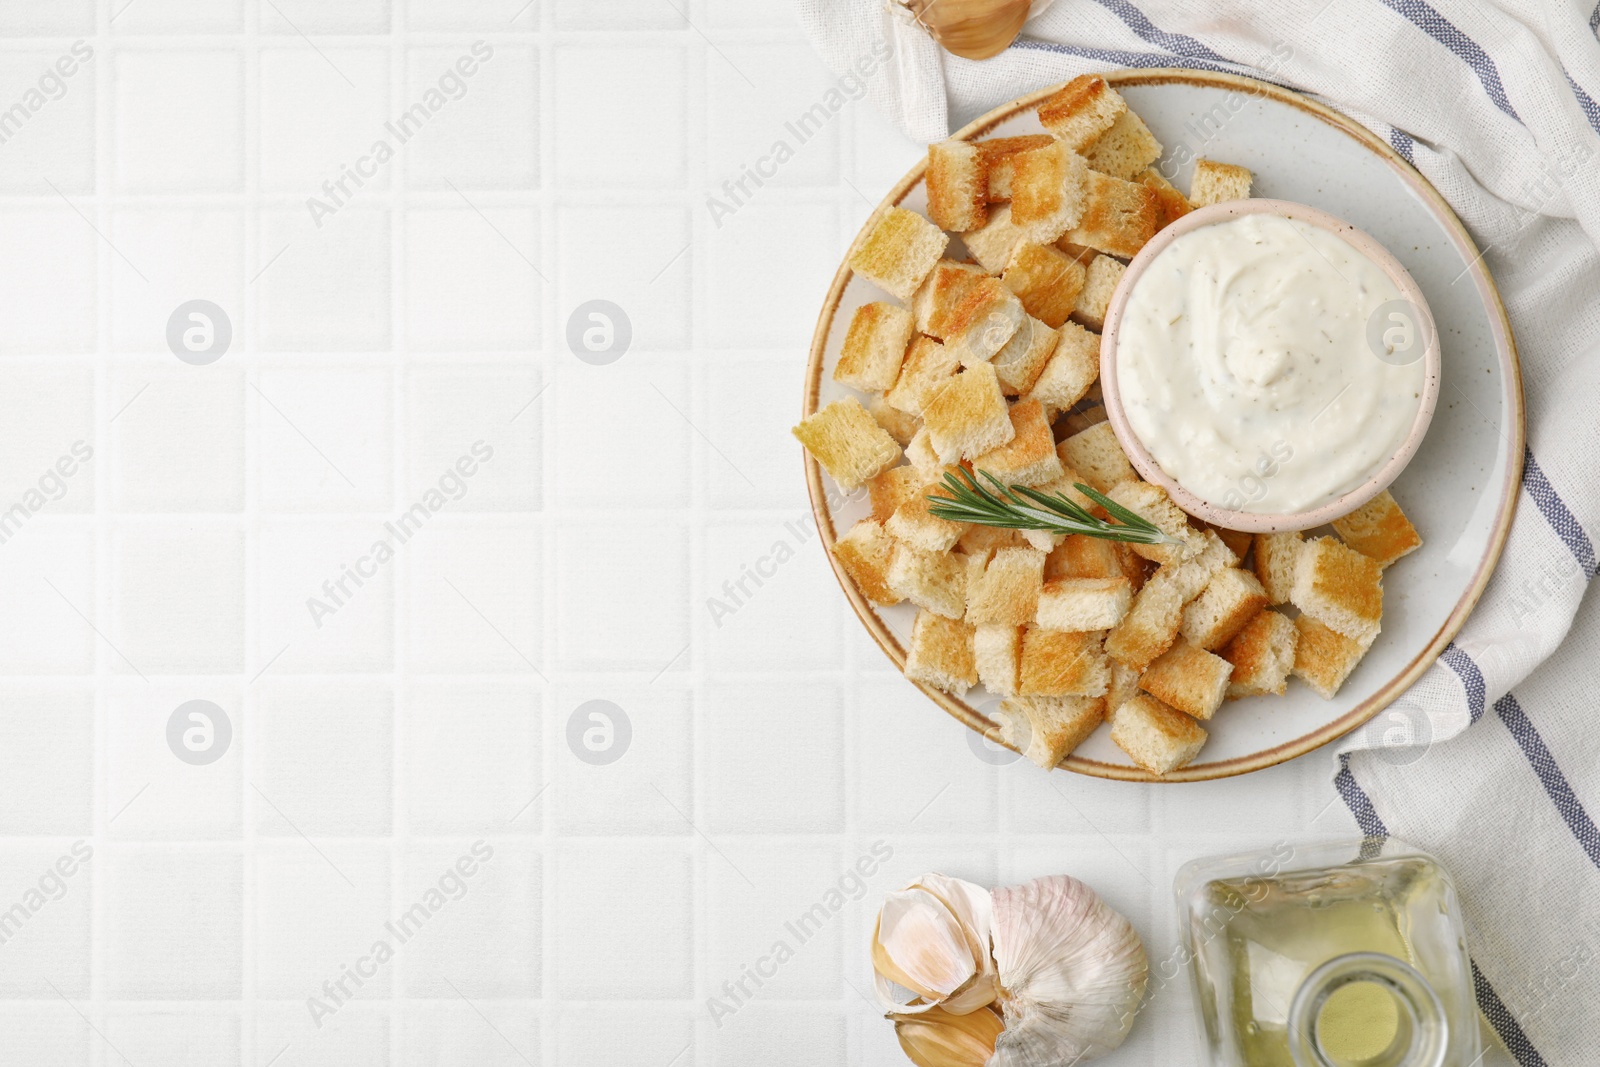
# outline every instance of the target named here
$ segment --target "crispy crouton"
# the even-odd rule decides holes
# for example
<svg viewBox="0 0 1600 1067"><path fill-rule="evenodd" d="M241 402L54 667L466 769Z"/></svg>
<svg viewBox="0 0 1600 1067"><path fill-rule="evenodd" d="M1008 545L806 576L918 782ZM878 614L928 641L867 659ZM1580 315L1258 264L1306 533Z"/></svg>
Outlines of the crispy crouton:
<svg viewBox="0 0 1600 1067"><path fill-rule="evenodd" d="M1382 601L1382 567L1374 560L1331 538L1323 537L1306 543L1297 560L1294 584L1290 599L1300 610L1349 638L1369 645L1381 629Z"/></svg>
<svg viewBox="0 0 1600 1067"><path fill-rule="evenodd" d="M1025 530L1019 531L1023 536L1024 540L1032 547L1047 554L1059 545L1066 535L1042 530Z"/></svg>
<svg viewBox="0 0 1600 1067"><path fill-rule="evenodd" d="M961 622L949 619L926 610L919 613L914 622L905 665L905 677L961 697L978 680L974 661L972 628Z"/></svg>
<svg viewBox="0 0 1600 1067"><path fill-rule="evenodd" d="M1139 695L1130 699L1117 708L1112 720L1111 740L1128 755L1133 762L1148 772L1160 776L1188 765L1198 754L1207 739L1207 733L1193 718L1167 706L1157 699L1146 695Z"/></svg>
<svg viewBox="0 0 1600 1067"><path fill-rule="evenodd" d="M994 368L989 363L981 363L954 376L925 402L922 413L934 449L944 463L952 463L963 457L973 458L1011 440L1014 434L1005 400Z"/></svg>
<svg viewBox="0 0 1600 1067"><path fill-rule="evenodd" d="M1010 396L1022 395L1032 388L1054 354L1060 339L1060 333L1029 315L1022 325L1006 344L990 361L996 371L1004 394Z"/></svg>
<svg viewBox="0 0 1600 1067"><path fill-rule="evenodd" d="M1047 696L1017 696L1003 702L996 713L1003 721L1002 736L1042 769L1050 770L1090 736L1105 718L1105 700L1099 697Z"/></svg>
<svg viewBox="0 0 1600 1067"><path fill-rule="evenodd" d="M960 232L977 228L987 220L987 165L984 155L975 145L960 140L948 140L929 146L926 174L926 185L929 214L935 224L943 229Z"/></svg>
<svg viewBox="0 0 1600 1067"><path fill-rule="evenodd" d="M1180 590L1169 582L1157 582L1153 576L1135 597L1127 614L1108 634L1105 640L1105 648L1110 657L1125 666L1141 671L1174 644L1179 631L1184 603Z"/></svg>
<svg viewBox="0 0 1600 1067"><path fill-rule="evenodd" d="M929 480L929 476L911 464L906 464L884 470L867 482L872 518L884 524L900 505L920 493Z"/></svg>
<svg viewBox="0 0 1600 1067"><path fill-rule="evenodd" d="M1027 312L1053 329L1061 327L1073 311L1086 280L1086 268L1051 245L1022 243L1015 248L1002 276L1003 283L1017 295Z"/></svg>
<svg viewBox="0 0 1600 1067"><path fill-rule="evenodd" d="M1119 116L1127 111L1126 101L1099 75L1081 75L1071 80L1038 107L1038 116L1042 125L1069 148L1082 152L1113 125Z"/></svg>
<svg viewBox="0 0 1600 1067"><path fill-rule="evenodd" d="M1129 544L1130 549L1145 558L1163 564L1178 563L1195 555L1203 545L1199 531L1189 524L1187 515L1175 504L1161 487L1135 479L1120 482L1105 491L1110 499L1144 518L1181 543ZM1105 431L1098 426L1086 433L1100 432L1105 437L1110 424L1103 424Z"/></svg>
<svg viewBox="0 0 1600 1067"><path fill-rule="evenodd" d="M906 447L906 457L914 467L930 478L936 477L943 467L931 443L931 436L925 426L920 426Z"/></svg>
<svg viewBox="0 0 1600 1067"><path fill-rule="evenodd" d="M1116 485L1136 480L1137 476L1122 450L1109 423L1102 423L1067 438L1060 443L1060 455L1064 463L1080 473L1091 487L1107 495Z"/></svg>
<svg viewBox="0 0 1600 1067"><path fill-rule="evenodd" d="M1387 490L1353 512L1332 522L1334 529L1347 544L1385 567L1420 547L1423 540Z"/></svg>
<svg viewBox="0 0 1600 1067"><path fill-rule="evenodd" d="M1131 582L1125 577L1111 578L1061 578L1045 583L1041 591L1036 616L1036 624L1047 629L1081 632L1107 630L1117 625L1129 610L1133 592Z"/></svg>
<svg viewBox="0 0 1600 1067"><path fill-rule="evenodd" d="M1023 401L1012 406L1008 413L1015 433L1008 443L974 458L972 464L974 471L985 471L992 474L1008 486L1014 484L1037 486L1056 480L1064 474L1050 427L1037 401Z"/></svg>
<svg viewBox="0 0 1600 1067"><path fill-rule="evenodd" d="M1066 322L1057 332L1057 343L1050 359L1044 366L1026 396L1039 401L1051 413L1068 410L1083 399L1099 374L1099 355L1100 337L1073 322Z"/></svg>
<svg viewBox="0 0 1600 1067"><path fill-rule="evenodd" d="M940 259L911 299L916 331L941 340L948 335L951 320L967 293L977 281L988 276L980 265Z"/></svg>
<svg viewBox="0 0 1600 1067"><path fill-rule="evenodd" d="M1001 350L1028 318L1019 299L996 278L985 277L975 281L967 290L948 323L945 345L967 367L990 360Z"/></svg>
<svg viewBox="0 0 1600 1067"><path fill-rule="evenodd" d="M900 458L901 450L890 435L878 425L856 399L850 397L829 404L796 426L791 431L841 488L851 492L868 479L893 465Z"/></svg>
<svg viewBox="0 0 1600 1067"><path fill-rule="evenodd" d="M975 143L984 160L987 180L987 199L992 202L1010 200L1014 158L1017 153L1048 145L1054 139L1048 134L1038 134L991 139Z"/></svg>
<svg viewBox="0 0 1600 1067"><path fill-rule="evenodd" d="M882 214L850 254L849 263L853 270L901 300L909 300L942 254L949 241L948 235L920 214L893 206Z"/></svg>
<svg viewBox="0 0 1600 1067"><path fill-rule="evenodd" d="M907 310L897 305L873 301L857 309L848 328L833 376L835 380L865 391L883 391L892 387L897 378L914 330L913 315Z"/></svg>
<svg viewBox="0 0 1600 1067"><path fill-rule="evenodd" d="M1190 212L1192 208L1186 197L1169 182L1159 171L1152 167L1145 170L1134 179L1148 188L1155 194L1157 205L1157 227L1158 231Z"/></svg>
<svg viewBox="0 0 1600 1067"><path fill-rule="evenodd" d="M1094 249L1072 243L1064 237L1056 242L1054 246L1064 254L1086 268L1100 253Z"/></svg>
<svg viewBox="0 0 1600 1067"><path fill-rule="evenodd" d="M1230 640L1267 605L1267 597L1261 584L1252 572L1230 567L1219 570L1211 579L1200 596L1186 606L1181 627L1183 637L1197 647L1207 650L1218 649Z"/></svg>
<svg viewBox="0 0 1600 1067"><path fill-rule="evenodd" d="M1085 285L1071 318L1077 323L1097 333L1102 330L1113 292L1126 270L1125 265L1109 256L1098 255L1087 264Z"/></svg>
<svg viewBox="0 0 1600 1067"><path fill-rule="evenodd" d="M1188 199L1195 208L1226 201L1246 199L1251 195L1252 174L1248 169L1201 158L1196 161Z"/></svg>
<svg viewBox="0 0 1600 1067"><path fill-rule="evenodd" d="M1096 170L1120 179L1133 180L1160 157L1163 148L1136 113L1126 108L1115 120L1084 152L1090 166Z"/></svg>
<svg viewBox="0 0 1600 1067"><path fill-rule="evenodd" d="M1293 674L1303 680L1324 699L1332 699L1369 649L1370 643L1348 638L1308 615L1302 615L1293 620L1298 636L1294 657Z"/></svg>
<svg viewBox="0 0 1600 1067"><path fill-rule="evenodd" d="M1065 145L1057 143L1019 153L1013 159L1011 219L1030 241L1043 244L1052 243L1079 225L1088 207L1085 194L1093 188L1094 177L1084 158Z"/></svg>
<svg viewBox="0 0 1600 1067"><path fill-rule="evenodd" d="M1149 581L1170 586L1175 590L1184 604L1200 596L1215 574L1222 569L1236 565L1238 560L1214 531L1204 530L1194 532L1196 551L1189 559L1160 567Z"/></svg>
<svg viewBox="0 0 1600 1067"><path fill-rule="evenodd" d="M993 694L1000 696L1013 696L1017 690L1022 631L1022 627L1003 624L979 625L975 629L974 648L977 672L982 684Z"/></svg>
<svg viewBox="0 0 1600 1067"><path fill-rule="evenodd" d="M910 415L920 416L928 396L951 379L960 365L956 354L937 341L927 337L917 337L912 341L895 384L884 395L884 401L893 407Z"/></svg>
<svg viewBox="0 0 1600 1067"><path fill-rule="evenodd" d="M1203 721L1211 719L1225 697L1232 668L1229 662L1218 656L1181 639L1148 666L1140 678L1140 687L1170 706Z"/></svg>
<svg viewBox="0 0 1600 1067"><path fill-rule="evenodd" d="M897 539L923 551L943 552L952 549L970 524L937 518L930 513L928 495L938 489L941 483L937 480L923 480L898 505L885 523L886 530Z"/></svg>
<svg viewBox="0 0 1600 1067"><path fill-rule="evenodd" d="M890 404L881 396L874 396L868 403L868 410L878 424L903 447L908 446L922 425L919 417L901 411Z"/></svg>
<svg viewBox="0 0 1600 1067"><path fill-rule="evenodd" d="M1110 679L1106 696L1107 718L1111 717L1121 705L1139 694L1138 681L1140 672L1133 668L1125 666L1113 659L1110 663Z"/></svg>
<svg viewBox="0 0 1600 1067"><path fill-rule="evenodd" d="M1046 581L1061 578L1115 579L1122 578L1128 579L1134 592L1144 583L1143 562L1127 550L1126 544L1080 534L1068 536L1047 558L1045 570Z"/></svg>
<svg viewBox="0 0 1600 1067"><path fill-rule="evenodd" d="M1155 193L1144 185L1119 179L1091 170L1088 174L1084 192L1085 204L1078 221L1061 235L1071 242L1124 258L1132 258L1157 230L1157 199Z"/></svg>
<svg viewBox="0 0 1600 1067"><path fill-rule="evenodd" d="M846 535L835 542L832 552L846 573L868 600L881 605L894 605L902 600L888 585L888 575L896 543L879 522L869 519L856 523Z"/></svg>
<svg viewBox="0 0 1600 1067"><path fill-rule="evenodd" d="M890 562L887 583L893 594L918 606L951 619L960 619L965 615L967 580L965 559L952 553L931 553L897 542Z"/></svg>
<svg viewBox="0 0 1600 1067"><path fill-rule="evenodd" d="M1032 623L1037 611L1042 582L1044 553L1031 548L1000 548L988 562L981 576L968 591L966 621L975 625L998 624L1023 625Z"/></svg>
<svg viewBox="0 0 1600 1067"><path fill-rule="evenodd" d="M969 555L991 554L1002 548L1028 547L1021 535L1021 531L973 524L960 538L957 545L958 550Z"/></svg>
<svg viewBox="0 0 1600 1067"><path fill-rule="evenodd" d="M967 249L984 269L992 274L998 274L1005 268L1016 245L1024 239L1023 231L1012 221L1012 205L1006 204L990 210L988 222L979 229L962 234L961 238Z"/></svg>
<svg viewBox="0 0 1600 1067"><path fill-rule="evenodd" d="M1229 699L1260 695L1282 695L1286 692L1287 680L1295 662L1298 632L1292 620L1278 612L1268 609L1258 612L1218 653L1233 666L1227 693Z"/></svg>
<svg viewBox="0 0 1600 1067"><path fill-rule="evenodd" d="M1292 592L1297 562L1303 546L1303 535L1296 530L1269 534L1255 534L1254 539L1254 569L1266 592L1271 604L1281 604L1288 601Z"/></svg>
<svg viewBox="0 0 1600 1067"><path fill-rule="evenodd" d="M1235 555L1242 560L1249 552L1254 540L1254 535L1248 532L1232 530L1201 522L1200 527L1214 530L1217 534Z"/></svg>
<svg viewBox="0 0 1600 1067"><path fill-rule="evenodd" d="M1019 673L1019 693L1023 695L1066 696L1104 696L1109 685L1109 664L1102 649L1100 637L1097 633L1056 631L1034 626L1028 628L1024 634Z"/></svg>

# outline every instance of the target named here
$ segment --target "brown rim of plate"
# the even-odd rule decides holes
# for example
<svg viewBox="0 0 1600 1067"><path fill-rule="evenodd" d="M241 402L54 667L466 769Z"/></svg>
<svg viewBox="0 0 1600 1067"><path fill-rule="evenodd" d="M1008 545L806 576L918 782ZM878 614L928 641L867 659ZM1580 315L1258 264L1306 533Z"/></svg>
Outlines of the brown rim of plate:
<svg viewBox="0 0 1600 1067"><path fill-rule="evenodd" d="M1240 90L1290 105L1341 131L1376 154L1432 208L1460 253L1471 263L1468 272L1491 314L1490 328L1510 363L1512 452L1503 487L1504 495L1490 542L1466 590L1433 638L1404 668L1367 699L1328 724L1288 742L1238 758L1191 765L1159 778L1133 765L1113 764L1069 754L1057 767L1096 777L1139 782L1188 782L1231 777L1283 763L1341 737L1369 721L1425 672L1459 631L1482 594L1502 552L1516 510L1525 446L1525 414L1519 358L1505 309L1478 249L1454 212L1433 186L1386 142L1350 118L1285 88L1237 75L1170 68L1102 72L1107 82L1120 87L1179 83L1203 87ZM806 453L803 459L812 511L833 573L859 619L893 664L903 673L906 651L842 569L832 551L836 539L819 465ZM806 378L802 417L810 417L817 409L827 339L851 272L847 254L832 282L814 332ZM996 743L1017 751L1000 738L997 726L965 702L921 683L912 682L949 715ZM1039 104L1061 86L1056 84L1022 97L986 113L951 136L967 141L987 133L993 126ZM864 223L861 234L884 209L898 204L923 178L925 159L900 180Z"/></svg>

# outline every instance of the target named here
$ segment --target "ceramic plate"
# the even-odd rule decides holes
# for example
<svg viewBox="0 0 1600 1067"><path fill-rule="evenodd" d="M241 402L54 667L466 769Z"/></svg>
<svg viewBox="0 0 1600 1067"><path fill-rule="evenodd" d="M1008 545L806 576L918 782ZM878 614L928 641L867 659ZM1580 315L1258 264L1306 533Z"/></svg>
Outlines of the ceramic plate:
<svg viewBox="0 0 1600 1067"><path fill-rule="evenodd" d="M1386 571L1383 632L1333 701L1324 701L1302 683L1292 681L1287 696L1228 701L1208 725L1210 739L1195 763L1160 780L1188 781L1236 775L1280 763L1334 740L1371 719L1424 672L1460 628L1488 580L1511 523L1522 466L1524 421L1517 355L1499 296L1470 238L1443 199L1387 144L1353 121L1288 90L1232 75L1176 70L1142 70L1106 74L1165 147L1161 167L1179 189L1188 189L1193 157L1202 156L1247 167L1255 174L1254 195L1307 203L1347 220L1385 244L1419 283L1438 323L1443 343L1442 387L1437 411L1425 441L1392 490L1425 539L1425 546ZM806 379L804 415L852 392L831 378L849 318L863 302L893 299L842 265L829 292L814 337ZM841 586L862 623L901 669L915 609L909 605L880 608L867 601L835 563ZM812 505L825 545L868 513L864 491L846 499L808 456L805 466ZM1124 757L1103 726L1060 766L1080 773L1127 780L1154 780ZM1033 110L1054 86L990 112L955 135L966 140L1042 132ZM987 714L999 702L979 686L962 700L923 686L933 703L998 742L998 730ZM926 213L921 164L891 191L879 209L897 204ZM964 254L956 238L948 255Z"/></svg>

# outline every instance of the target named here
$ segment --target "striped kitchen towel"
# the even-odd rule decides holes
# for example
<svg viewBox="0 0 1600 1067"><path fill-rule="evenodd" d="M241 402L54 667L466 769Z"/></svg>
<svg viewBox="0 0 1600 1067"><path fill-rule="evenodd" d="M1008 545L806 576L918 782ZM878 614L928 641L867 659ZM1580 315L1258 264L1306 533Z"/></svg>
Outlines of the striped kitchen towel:
<svg viewBox="0 0 1600 1067"><path fill-rule="evenodd" d="M1503 559L1478 607L1453 645L1391 711L1348 739L1336 757L1334 785L1367 833L1397 835L1437 853L1456 875L1467 902L1479 1006L1522 1065L1591 1065L1600 1042L1600 862L1600 739L1592 667L1600 658L1600 611L1582 597L1598 566L1591 530L1600 530L1600 420L1593 414L1600 383L1600 14L1569 0L1212 0L1057 0L1032 18L1010 48L986 62L965 61L942 53L896 4L882 0L797 0L801 21L830 66L841 74L884 37L894 46L889 78L873 78L867 89L877 106L911 137L928 142L1020 94L1083 72L1124 67L1183 67L1267 76L1345 111L1385 138L1435 184L1473 233L1499 286L1520 345L1529 423L1522 498Z"/></svg>

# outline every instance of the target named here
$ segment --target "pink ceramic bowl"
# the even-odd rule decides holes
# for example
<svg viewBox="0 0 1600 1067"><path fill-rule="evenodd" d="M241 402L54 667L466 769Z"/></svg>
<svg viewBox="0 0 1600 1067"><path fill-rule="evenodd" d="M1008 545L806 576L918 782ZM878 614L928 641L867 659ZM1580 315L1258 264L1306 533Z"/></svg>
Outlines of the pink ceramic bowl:
<svg viewBox="0 0 1600 1067"><path fill-rule="evenodd" d="M1433 417L1440 385L1441 355L1437 329L1421 290L1403 266L1374 238L1335 216L1303 204L1271 199L1247 199L1200 207L1163 229L1134 256L1111 298L1104 323L1100 357L1103 400L1116 436L1133 466L1145 480L1161 486L1184 511L1215 526L1245 532L1275 532L1316 528L1356 510L1391 485L1415 454ZM1425 346L1423 356L1425 376L1421 403L1409 434L1394 456L1360 486L1316 509L1292 514L1273 514L1232 510L1207 502L1185 488L1162 469L1135 434L1123 410L1118 385L1117 350L1119 326L1127 300L1145 270L1174 240L1191 231L1246 215L1263 213L1303 221L1339 236L1378 265L1388 275L1415 310Z"/></svg>

